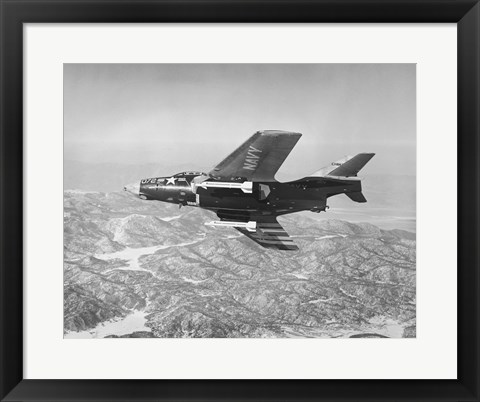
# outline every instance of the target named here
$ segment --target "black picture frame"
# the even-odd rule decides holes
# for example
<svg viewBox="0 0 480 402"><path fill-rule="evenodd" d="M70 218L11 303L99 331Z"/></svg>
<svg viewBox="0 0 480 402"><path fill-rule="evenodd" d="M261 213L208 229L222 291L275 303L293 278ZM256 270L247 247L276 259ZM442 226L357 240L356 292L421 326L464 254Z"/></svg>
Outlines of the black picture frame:
<svg viewBox="0 0 480 402"><path fill-rule="evenodd" d="M0 0L1 26L1 169L0 173L1 197L1 231L0 254L1 262L0 395L1 401L135 401L165 401L170 400L201 401L259 401L354 400L479 401L479 395L479 224L479 139L480 9L479 0L298 0L99 0L95 1L83 0ZM23 166L23 23L91 23L202 22L307 23L317 22L420 23L456 23L458 30L458 302L458 380L169 380L27 380L23 376ZM443 191L455 191L449 184ZM445 206L445 213L450 213L450 206Z"/></svg>

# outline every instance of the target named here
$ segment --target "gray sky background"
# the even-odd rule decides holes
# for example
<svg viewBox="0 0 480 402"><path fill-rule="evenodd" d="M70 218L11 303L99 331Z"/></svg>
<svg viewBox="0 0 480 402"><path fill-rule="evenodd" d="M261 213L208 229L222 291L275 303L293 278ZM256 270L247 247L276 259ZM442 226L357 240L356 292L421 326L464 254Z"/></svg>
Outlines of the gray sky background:
<svg viewBox="0 0 480 402"><path fill-rule="evenodd" d="M158 164L164 166L191 165L192 169L210 169L257 130L276 129L302 132L303 136L279 172L290 178L308 174L344 156L362 152L376 152L376 156L361 173L416 175L416 88L414 64L65 64L64 69L64 159L92 163ZM166 171L165 176L177 172Z"/></svg>

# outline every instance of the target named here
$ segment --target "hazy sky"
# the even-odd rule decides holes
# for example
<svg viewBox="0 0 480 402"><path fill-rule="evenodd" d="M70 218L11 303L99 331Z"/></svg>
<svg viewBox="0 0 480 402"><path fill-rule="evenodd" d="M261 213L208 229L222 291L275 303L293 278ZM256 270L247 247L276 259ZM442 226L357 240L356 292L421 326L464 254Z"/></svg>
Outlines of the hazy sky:
<svg viewBox="0 0 480 402"><path fill-rule="evenodd" d="M257 130L276 129L300 132L304 135L280 170L294 176L311 173L341 157L361 152L373 152L377 154L361 173L416 174L416 90L415 64L120 64L65 64L64 69L64 145L65 159L96 163L107 162L135 164L154 163L165 166L191 165L192 169L210 169Z"/></svg>

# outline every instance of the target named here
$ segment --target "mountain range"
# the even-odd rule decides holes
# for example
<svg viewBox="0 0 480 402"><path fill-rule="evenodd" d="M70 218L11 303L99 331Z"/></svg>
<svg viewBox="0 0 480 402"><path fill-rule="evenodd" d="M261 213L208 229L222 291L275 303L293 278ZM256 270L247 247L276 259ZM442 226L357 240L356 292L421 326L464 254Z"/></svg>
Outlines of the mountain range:
<svg viewBox="0 0 480 402"><path fill-rule="evenodd" d="M280 217L279 221L300 247L296 252L265 249L231 228L213 228L203 224L217 218L213 213L193 207L179 208L173 205L151 201L143 201L124 192L90 192L82 190L64 190L64 336L70 338L83 337L207 337L268 337L416 337L416 233L399 229L386 230L366 222L351 222L328 218L328 214L299 213Z"/></svg>

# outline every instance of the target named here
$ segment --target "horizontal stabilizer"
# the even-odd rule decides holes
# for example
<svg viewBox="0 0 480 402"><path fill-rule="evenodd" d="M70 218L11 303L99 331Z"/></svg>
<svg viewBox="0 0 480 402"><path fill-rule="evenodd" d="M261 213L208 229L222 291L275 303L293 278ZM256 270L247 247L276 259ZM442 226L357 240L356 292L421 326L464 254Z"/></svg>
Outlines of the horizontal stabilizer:
<svg viewBox="0 0 480 402"><path fill-rule="evenodd" d="M362 153L358 154L341 165L329 173L330 176L343 176L347 177L352 176L357 176L358 173L375 154L373 153Z"/></svg>
<svg viewBox="0 0 480 402"><path fill-rule="evenodd" d="M361 153L352 157L348 156L330 164L330 165L325 167L314 173L310 176L317 177L335 176L346 177L355 177L358 173L375 154L373 153Z"/></svg>
<svg viewBox="0 0 480 402"><path fill-rule="evenodd" d="M345 193L350 199L354 201L359 203L363 203L367 202L367 201L362 192L352 192L350 193Z"/></svg>

